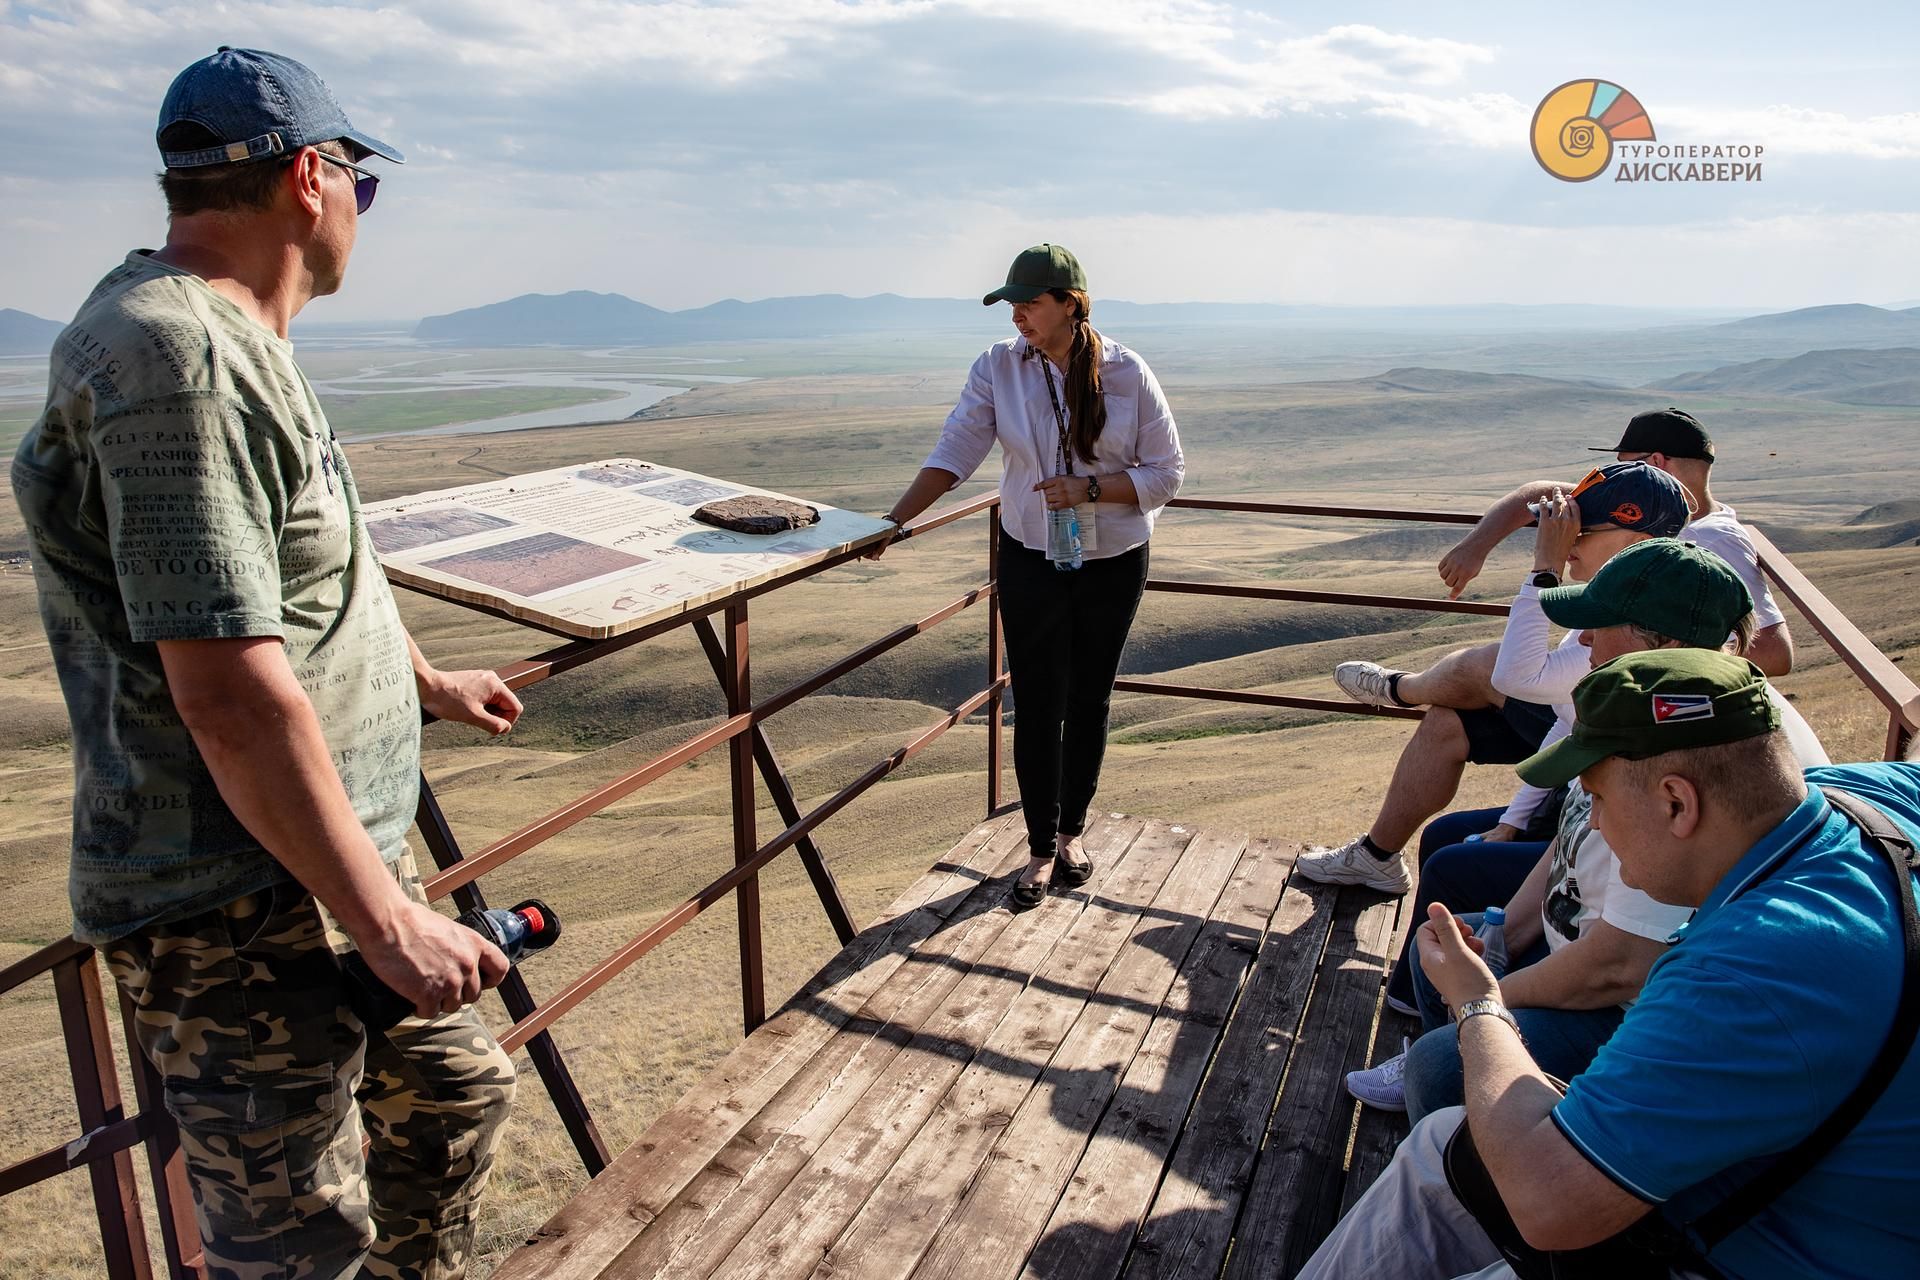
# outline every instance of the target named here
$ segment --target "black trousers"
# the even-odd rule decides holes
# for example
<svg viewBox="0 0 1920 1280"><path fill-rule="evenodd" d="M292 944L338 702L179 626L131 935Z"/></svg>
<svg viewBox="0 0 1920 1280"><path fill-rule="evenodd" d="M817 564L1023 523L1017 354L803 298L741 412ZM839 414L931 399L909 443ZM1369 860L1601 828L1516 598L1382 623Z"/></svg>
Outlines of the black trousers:
<svg viewBox="0 0 1920 1280"><path fill-rule="evenodd" d="M1084 828L1087 811L1095 793L1106 746L1110 698L1124 646L1143 593L1149 561L1147 545L1108 559L1088 559L1078 571L1063 572L1004 532L1000 541L998 581L1014 711L1014 764L1032 856L1053 858L1056 832L1077 836Z"/></svg>

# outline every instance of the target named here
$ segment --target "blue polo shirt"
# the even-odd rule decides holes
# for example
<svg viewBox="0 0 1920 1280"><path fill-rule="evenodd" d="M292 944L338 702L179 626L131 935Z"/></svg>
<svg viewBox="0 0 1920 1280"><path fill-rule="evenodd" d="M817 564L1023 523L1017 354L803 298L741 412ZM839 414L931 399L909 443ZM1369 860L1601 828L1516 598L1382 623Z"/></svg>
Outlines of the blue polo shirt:
<svg viewBox="0 0 1920 1280"><path fill-rule="evenodd" d="M1552 1114L1560 1130L1592 1163L1630 1193L1685 1221L1705 1211L1764 1165L1764 1158L1792 1147L1829 1115L1858 1083L1889 1032L1899 995L1904 947L1892 873L1848 820L1811 789L1808 798L1723 877L1674 945L1653 964L1640 1000ZM1915 1053L1858 1128L1781 1197L1712 1252L1709 1260L1731 1280L1833 1276L1880 1280L1920 1273L1920 1055ZM1838 786L1882 809L1920 842L1920 766L1878 763L1809 769L1807 783Z"/></svg>

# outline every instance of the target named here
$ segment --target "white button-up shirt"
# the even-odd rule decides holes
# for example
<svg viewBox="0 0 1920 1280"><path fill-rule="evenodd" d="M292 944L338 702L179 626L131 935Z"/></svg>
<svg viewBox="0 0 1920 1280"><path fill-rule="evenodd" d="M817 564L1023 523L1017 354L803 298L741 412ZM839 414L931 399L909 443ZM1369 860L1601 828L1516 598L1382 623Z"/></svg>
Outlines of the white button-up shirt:
<svg viewBox="0 0 1920 1280"><path fill-rule="evenodd" d="M1019 336L993 345L974 362L965 388L925 466L946 470L963 482L982 464L997 438L1002 450L1001 511L1004 528L1027 548L1043 552L1047 544L1045 500L1033 487L1057 473L1058 431L1042 368L1045 357ZM1097 548L1088 558L1111 558L1148 542L1159 510L1178 493L1184 474L1184 458L1171 412L1157 380L1140 356L1103 336L1101 380L1107 420L1094 449L1094 465L1070 453L1069 472L1078 475L1126 473L1132 478L1138 504L1099 502L1096 515ZM1052 372L1063 415L1068 412L1065 381L1056 365Z"/></svg>

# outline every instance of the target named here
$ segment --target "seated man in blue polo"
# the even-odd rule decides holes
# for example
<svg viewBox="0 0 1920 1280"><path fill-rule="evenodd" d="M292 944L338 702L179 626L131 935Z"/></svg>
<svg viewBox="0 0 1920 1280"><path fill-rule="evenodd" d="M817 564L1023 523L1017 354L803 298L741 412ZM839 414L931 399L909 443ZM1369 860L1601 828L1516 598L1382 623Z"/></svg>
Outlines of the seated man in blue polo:
<svg viewBox="0 0 1920 1280"><path fill-rule="evenodd" d="M1661 903L1620 881L1617 858L1591 821L1591 798L1576 779L1567 786L1555 838L1504 901L1505 924L1487 960L1502 982L1503 1000L1514 1012L1538 1062L1549 1074L1567 1080L1583 1071L1637 997L1649 968L1690 914L1689 908ZM1739 647L1752 632L1751 596L1737 573L1715 553L1671 537L1638 542L1614 554L1587 582L1545 589L1515 603L1515 618L1533 614L1534 647L1544 652L1546 623L1568 627L1584 672L1622 655L1655 649ZM1444 1003L1423 977L1410 939L1410 974L1424 1033L1403 1055L1347 1077L1349 1092L1370 1106L1406 1110L1414 1123L1439 1107L1460 1105L1463 1086L1454 1030ZM1819 741L1797 710L1768 688L1797 761L1802 768L1829 763ZM1427 901L1469 907L1438 881L1491 883L1486 877L1454 873L1422 877ZM1477 845L1445 856L1446 863L1473 858ZM1484 921L1478 912L1462 917L1477 930ZM1579 680L1567 680L1567 697Z"/></svg>
<svg viewBox="0 0 1920 1280"><path fill-rule="evenodd" d="M1920 1254L1920 1068L1911 1039L1889 1037L1902 999L1913 885L1815 786L1838 788L1880 810L1911 841L1920 841L1920 767L1905 763L1798 768L1759 670L1735 655L1692 649L1633 653L1599 667L1577 688L1575 733L1520 765L1521 776L1545 786L1580 777L1626 882L1662 902L1695 908L1694 918L1650 971L1640 998L1589 1068L1561 1093L1532 1059L1489 971L1455 919L1437 904L1418 933L1423 972L1457 1013L1466 1105L1435 1112L1412 1131L1390 1165L1301 1272L1301 1277L1501 1278L1514 1274L1490 1236L1450 1188L1442 1159L1464 1119L1506 1217L1531 1249L1572 1250L1596 1245L1657 1212L1705 1256L1672 1272L1764 1280L1821 1276L1877 1280L1914 1274ZM1884 1048L1892 1051L1895 1074L1825 1155L1777 1162L1840 1113ZM1792 1180L1715 1240L1702 1241L1692 1227L1741 1186L1775 1168Z"/></svg>

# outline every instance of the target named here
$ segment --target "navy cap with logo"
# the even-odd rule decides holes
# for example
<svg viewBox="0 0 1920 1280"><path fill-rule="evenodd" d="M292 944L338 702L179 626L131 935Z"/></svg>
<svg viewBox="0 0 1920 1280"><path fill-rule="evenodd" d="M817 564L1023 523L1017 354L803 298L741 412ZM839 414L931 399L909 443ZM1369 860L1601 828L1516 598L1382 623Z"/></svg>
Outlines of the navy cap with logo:
<svg viewBox="0 0 1920 1280"><path fill-rule="evenodd" d="M156 134L165 167L173 170L258 160L339 139L398 164L405 157L391 145L354 129L326 84L308 67L290 58L266 51L226 47L186 68L174 80L162 102ZM182 148L178 142L181 125L195 125L196 144Z"/></svg>
<svg viewBox="0 0 1920 1280"><path fill-rule="evenodd" d="M1690 414L1674 406L1663 409L1644 412L1632 417L1619 443L1607 448L1593 447L1589 451L1619 453L1659 453L1671 458L1697 459L1712 462L1715 457L1714 445L1703 426Z"/></svg>
<svg viewBox="0 0 1920 1280"><path fill-rule="evenodd" d="M1591 472L1576 486L1571 495L1580 513L1582 529L1617 527L1658 537L1670 537L1680 532L1692 516L1685 490L1674 477L1642 461L1609 463Z"/></svg>

